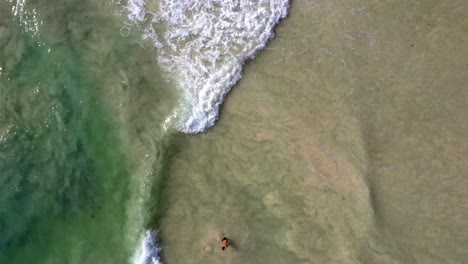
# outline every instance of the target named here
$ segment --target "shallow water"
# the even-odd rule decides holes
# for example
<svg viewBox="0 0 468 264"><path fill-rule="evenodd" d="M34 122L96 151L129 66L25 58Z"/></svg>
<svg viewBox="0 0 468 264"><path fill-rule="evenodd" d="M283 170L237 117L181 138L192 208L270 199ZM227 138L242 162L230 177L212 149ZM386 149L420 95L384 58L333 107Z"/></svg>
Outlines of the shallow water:
<svg viewBox="0 0 468 264"><path fill-rule="evenodd" d="M226 60L209 61L213 54L197 49L192 58L180 46L171 51L168 43L194 45L201 34L208 40L220 32L227 38L232 21L227 18L223 27L192 32L189 38L178 29L200 24L185 22L219 13L245 18L239 27L270 30L268 20L256 15L245 1L225 10L221 0L210 7L193 1L56 1L49 3L7 0L0 3L0 263L159 263L158 253L166 263L464 263L468 257L468 222L466 166L463 157L467 155L468 71L468 33L467 5L461 1L392 2L292 1L287 18L281 21L265 50L243 65L242 76L221 107L221 118L214 127L195 135L185 135L173 129L196 131L213 124L224 96L239 77L243 60L267 40L252 42L252 35L240 40L252 46L243 53L221 37L224 49L210 51L237 58L235 63L224 67L227 78L220 86L198 84L210 78ZM281 4L285 1L256 1L267 14L283 14L272 3ZM218 247L221 234L234 242L225 252ZM186 19L171 21L173 14L189 14ZM154 38L171 31L160 44ZM171 69L168 57L176 61Z"/></svg>
<svg viewBox="0 0 468 264"><path fill-rule="evenodd" d="M397 3L389 2L296 1L292 3L289 17L277 27L276 36L266 50L246 65L242 79L229 96L223 108L220 123L202 135L185 137L185 147L173 162L167 190L169 209L161 224L162 253L168 263L397 263L464 263L467 259L467 195L464 191L468 185L464 157L468 153L467 138L467 62L463 60L468 54L466 3L445 1L417 3L406 1ZM234 240L236 247L222 252L217 244L221 232Z"/></svg>

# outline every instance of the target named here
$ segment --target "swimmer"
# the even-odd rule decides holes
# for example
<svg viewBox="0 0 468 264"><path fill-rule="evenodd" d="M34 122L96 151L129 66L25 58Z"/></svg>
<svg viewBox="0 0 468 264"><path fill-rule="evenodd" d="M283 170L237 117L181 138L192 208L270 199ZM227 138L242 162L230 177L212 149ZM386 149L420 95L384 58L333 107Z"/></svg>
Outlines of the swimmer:
<svg viewBox="0 0 468 264"><path fill-rule="evenodd" d="M226 250L224 249L226 248L231 244L226 237L222 237L224 238L221 240L221 246L222 250Z"/></svg>

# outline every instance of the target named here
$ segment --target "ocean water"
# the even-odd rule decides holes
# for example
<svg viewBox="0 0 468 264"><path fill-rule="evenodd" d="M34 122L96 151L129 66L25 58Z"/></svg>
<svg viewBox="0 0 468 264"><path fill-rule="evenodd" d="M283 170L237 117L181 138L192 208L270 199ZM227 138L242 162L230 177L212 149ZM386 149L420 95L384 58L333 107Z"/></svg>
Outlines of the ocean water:
<svg viewBox="0 0 468 264"><path fill-rule="evenodd" d="M0 121L0 172L1 176L0 215L0 263L138 263L141 254L157 254L156 232L146 231L147 224L157 205L158 195L151 195L152 187L162 181L159 175L164 149L170 141L162 125L176 103L175 94L165 89L165 83L158 75L159 67L151 60L145 58L147 52L134 39L121 37L120 30L125 20L114 14L119 10L115 4L89 1L56 1L46 4L35 1L1 1L0 6L0 104L1 108ZM141 148L136 141L147 143L150 150ZM138 251L142 240L146 241L143 253ZM135 117L139 111L145 111L146 117ZM145 139L146 133L152 133L152 139Z"/></svg>
<svg viewBox="0 0 468 264"><path fill-rule="evenodd" d="M175 137L177 130L188 133L200 132L213 125L218 116L219 107L228 91L240 77L242 64L264 46L272 36L274 25L287 14L288 1L229 2L225 1L200 2L86 1L54 1L46 4L35 1L9 1L1 1L0 41L1 139L1 181L0 263L160 263L157 228L164 213L164 188L171 158L180 147Z"/></svg>
<svg viewBox="0 0 468 264"><path fill-rule="evenodd" d="M468 243L467 170L464 159L468 152L467 92L468 20L465 15L468 8L464 1L381 1L191 0L130 0L96 1L57 0L46 3L33 0L2 0L0 10L0 263L384 263L466 263ZM233 245L223 252L218 243L223 234L231 240Z"/></svg>

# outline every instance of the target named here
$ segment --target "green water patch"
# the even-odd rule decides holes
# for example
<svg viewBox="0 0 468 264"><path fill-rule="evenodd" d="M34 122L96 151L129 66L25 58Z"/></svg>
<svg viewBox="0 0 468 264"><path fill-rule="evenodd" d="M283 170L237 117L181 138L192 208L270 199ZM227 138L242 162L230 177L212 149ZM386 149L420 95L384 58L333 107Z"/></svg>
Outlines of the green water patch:
<svg viewBox="0 0 468 264"><path fill-rule="evenodd" d="M123 246L125 238L121 228L124 224L124 204L128 179L128 172L112 126L98 103L96 89L100 85L94 73L89 71L79 51L71 45L59 45L51 47L41 43L29 33L17 29L9 41L10 48L4 50L0 57L3 68L0 81L0 232L0 263L126 263L131 253Z"/></svg>
<svg viewBox="0 0 468 264"><path fill-rule="evenodd" d="M49 4L28 1L18 15L12 12L13 3L0 3L0 249L0 263L128 263L134 255L145 229L157 229L161 218L165 211L165 185L168 175L168 164L181 146L170 129L163 126L167 116L171 115L178 98L163 77L153 57L155 50L142 49L133 37L125 38L119 35L124 18L113 13L111 5L92 0L82 1L59 1Z"/></svg>

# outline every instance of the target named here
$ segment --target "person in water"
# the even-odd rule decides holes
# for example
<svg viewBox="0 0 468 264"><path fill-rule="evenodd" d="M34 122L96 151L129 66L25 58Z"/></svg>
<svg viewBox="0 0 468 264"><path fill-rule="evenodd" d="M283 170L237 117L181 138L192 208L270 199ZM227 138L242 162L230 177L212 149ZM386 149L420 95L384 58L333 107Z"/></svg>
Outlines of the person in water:
<svg viewBox="0 0 468 264"><path fill-rule="evenodd" d="M223 237L222 241L221 239L221 246L222 250L226 250L224 249L227 248L230 244L230 243L226 237Z"/></svg>

